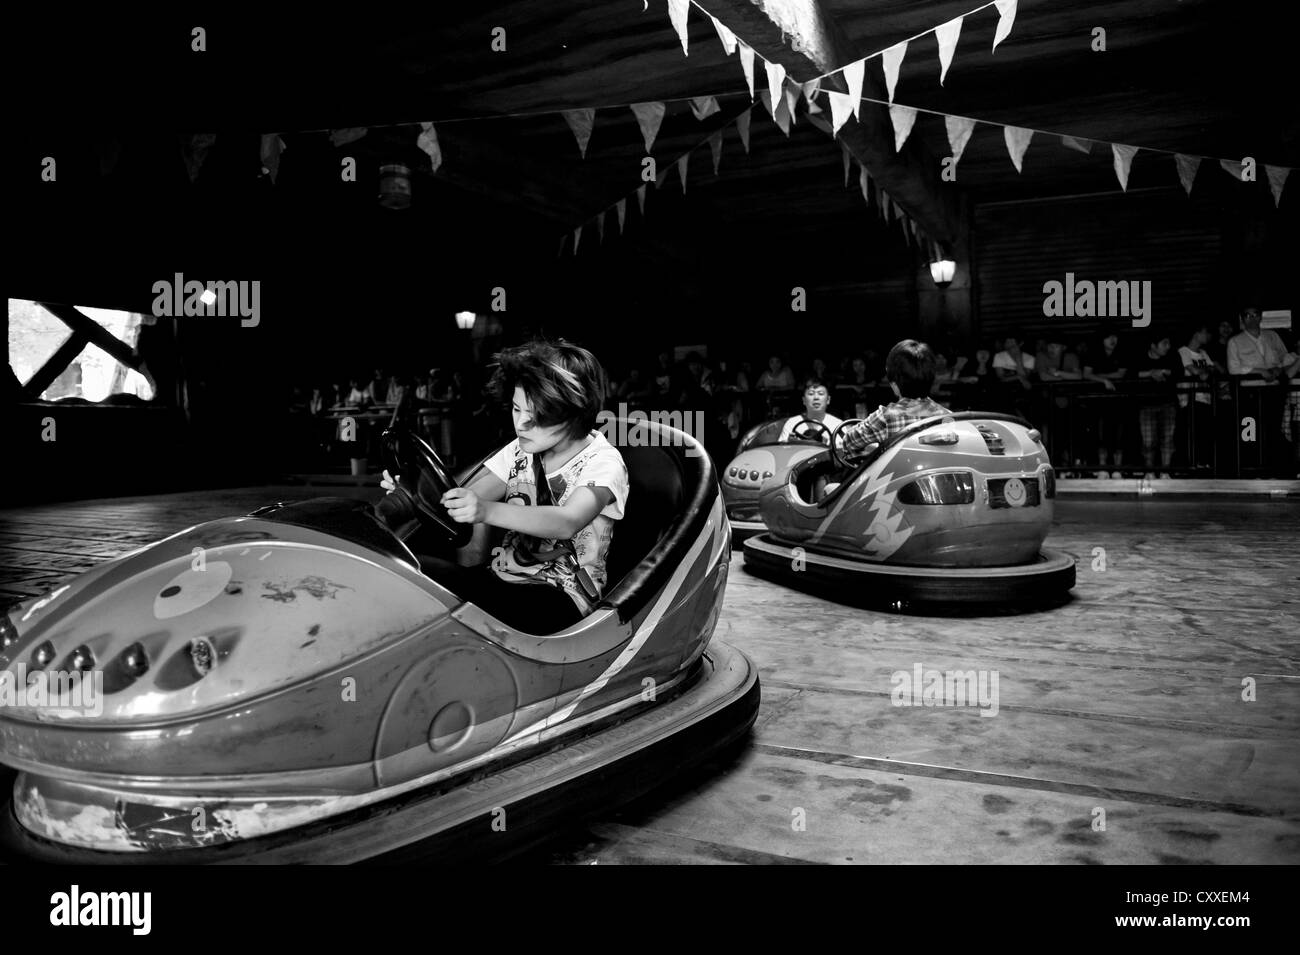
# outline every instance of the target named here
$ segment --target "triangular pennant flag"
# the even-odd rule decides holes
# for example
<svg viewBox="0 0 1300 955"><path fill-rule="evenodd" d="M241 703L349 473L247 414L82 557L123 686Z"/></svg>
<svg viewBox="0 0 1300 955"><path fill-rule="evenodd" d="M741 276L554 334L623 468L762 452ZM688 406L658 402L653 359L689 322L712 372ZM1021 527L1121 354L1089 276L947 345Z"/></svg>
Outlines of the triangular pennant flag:
<svg viewBox="0 0 1300 955"><path fill-rule="evenodd" d="M626 198L618 200L615 206L620 236L623 233L626 215Z"/></svg>
<svg viewBox="0 0 1300 955"><path fill-rule="evenodd" d="M1063 145L1069 148L1085 154L1090 154L1091 146L1091 141L1080 139L1076 137L1066 135L1062 135L1060 138Z"/></svg>
<svg viewBox="0 0 1300 955"><path fill-rule="evenodd" d="M867 170L865 166L861 166L859 173L859 182L861 191L865 202L870 206L869 183L869 179Z"/></svg>
<svg viewBox="0 0 1300 955"><path fill-rule="evenodd" d="M1011 159L1018 173L1021 172L1023 157L1034 131L1030 129L1010 126L1005 126L1004 131L1004 138Z"/></svg>
<svg viewBox="0 0 1300 955"><path fill-rule="evenodd" d="M841 139L840 144L842 152L843 167L844 173L844 187L848 187L851 164L851 154L846 144Z"/></svg>
<svg viewBox="0 0 1300 955"><path fill-rule="evenodd" d="M1191 193L1195 177L1202 157L1175 154L1176 165L1180 181L1189 197Z"/></svg>
<svg viewBox="0 0 1300 955"><path fill-rule="evenodd" d="M802 87L791 80L787 80L784 87L784 93L787 109L790 115L792 123L796 122L796 112L798 103L802 93Z"/></svg>
<svg viewBox="0 0 1300 955"><path fill-rule="evenodd" d="M954 163L959 163L961 157L974 129L975 120L964 117L949 115L945 117L945 124Z"/></svg>
<svg viewBox="0 0 1300 955"><path fill-rule="evenodd" d="M1017 0L994 0L999 13L999 21L994 37L992 49L996 51L997 46L1009 35L1015 20L1017 9Z"/></svg>
<svg viewBox="0 0 1300 955"><path fill-rule="evenodd" d="M901 206L895 199L892 203L892 210L895 218L901 219L904 215L904 212Z"/></svg>
<svg viewBox="0 0 1300 955"><path fill-rule="evenodd" d="M889 210L891 205L891 201L887 192L882 189L878 189L880 201L878 206L882 217L887 222L889 218Z"/></svg>
<svg viewBox="0 0 1300 955"><path fill-rule="evenodd" d="M822 113L823 110L814 99L808 99L807 104L808 114L811 116ZM820 89L816 92L820 93Z"/></svg>
<svg viewBox="0 0 1300 955"><path fill-rule="evenodd" d="M577 254L581 238L583 227L584 226L580 225L574 229L574 254Z"/></svg>
<svg viewBox="0 0 1300 955"><path fill-rule="evenodd" d="M629 108L634 112L644 140L646 152L650 152L666 111L665 104L661 102L632 103Z"/></svg>
<svg viewBox="0 0 1300 955"><path fill-rule="evenodd" d="M754 71L754 59L755 55L753 49L738 40L739 57L746 80L748 89L752 100L755 96Z"/></svg>
<svg viewBox="0 0 1300 955"><path fill-rule="evenodd" d="M190 181L194 182L198 175L211 147L215 142L217 134L207 133L196 133L182 142L182 153ZM108 163L101 160L101 172L105 174L111 170L116 161L115 154Z"/></svg>
<svg viewBox="0 0 1300 955"><path fill-rule="evenodd" d="M905 218L900 218L899 221L905 239L905 243L910 246L911 244L911 238L908 227L908 220ZM896 204L895 208L897 211L898 207Z"/></svg>
<svg viewBox="0 0 1300 955"><path fill-rule="evenodd" d="M723 144L723 137L721 128L712 134L709 138L710 147L712 151L713 169L715 177L718 173Z"/></svg>
<svg viewBox="0 0 1300 955"><path fill-rule="evenodd" d="M776 117L773 102L767 89L760 89L758 95L759 99L767 109L774 121Z"/></svg>
<svg viewBox="0 0 1300 955"><path fill-rule="evenodd" d="M770 100L769 108L775 105L781 96L786 74L785 68L780 64L764 59L764 65L766 73Z"/></svg>
<svg viewBox="0 0 1300 955"><path fill-rule="evenodd" d="M562 257L566 243L568 238L567 234L560 237L559 246L557 253L557 258Z"/></svg>
<svg viewBox="0 0 1300 955"><path fill-rule="evenodd" d="M843 68L841 72L847 87L847 92L852 100L853 115L860 118L861 101L865 67L865 60L859 60Z"/></svg>
<svg viewBox="0 0 1300 955"><path fill-rule="evenodd" d="M596 216L596 220L598 235L598 244L603 244L606 214L608 210L605 210Z"/></svg>
<svg viewBox="0 0 1300 955"><path fill-rule="evenodd" d="M787 100L784 96L779 96L774 113L774 121L784 134L788 137L790 132L792 119Z"/></svg>
<svg viewBox="0 0 1300 955"><path fill-rule="evenodd" d="M640 214L644 217L645 207L645 201L647 189L647 185L644 183L637 188L636 192Z"/></svg>
<svg viewBox="0 0 1300 955"><path fill-rule="evenodd" d="M750 126L752 118L752 112L748 110L737 116L736 126L746 153L749 153L750 135Z"/></svg>
<svg viewBox="0 0 1300 955"><path fill-rule="evenodd" d="M831 107L832 119L832 135L837 135L851 114L853 102L850 95L831 90L827 90Z"/></svg>
<svg viewBox="0 0 1300 955"><path fill-rule="evenodd" d="M1218 160L1222 169L1239 181L1244 181L1244 170L1241 162L1228 160Z"/></svg>
<svg viewBox="0 0 1300 955"><path fill-rule="evenodd" d="M595 110L590 108L585 109L565 110L563 116L576 137L583 159L591 136L594 120Z"/></svg>
<svg viewBox="0 0 1300 955"><path fill-rule="evenodd" d="M677 161L677 165L683 194L686 194L688 163L690 153L685 153Z"/></svg>
<svg viewBox="0 0 1300 955"><path fill-rule="evenodd" d="M720 111L720 106L715 96L707 96L705 97L695 97L690 100L691 109L694 115L697 120L702 120Z"/></svg>
<svg viewBox="0 0 1300 955"><path fill-rule="evenodd" d="M332 145L338 147L358 140L366 135L369 130L365 127L353 127L355 128L335 129L330 131L329 136Z"/></svg>
<svg viewBox="0 0 1300 955"><path fill-rule="evenodd" d="M1275 202L1275 208L1280 206L1280 200L1290 169L1289 167L1270 166L1266 164L1265 169L1270 188Z"/></svg>
<svg viewBox="0 0 1300 955"><path fill-rule="evenodd" d="M934 31L939 47L939 56L941 67L940 83L943 84L955 51L964 18L959 17L939 26Z"/></svg>
<svg viewBox="0 0 1300 955"><path fill-rule="evenodd" d="M1123 191L1127 191L1127 183L1132 160L1139 147L1116 144L1112 143L1114 169Z"/></svg>
<svg viewBox="0 0 1300 955"><path fill-rule="evenodd" d="M283 141L278 134L263 134L261 138L260 156L263 169L270 177L274 185L278 174L281 153L285 147Z"/></svg>
<svg viewBox="0 0 1300 955"><path fill-rule="evenodd" d="M888 92L888 100L892 103L899 74L899 70L909 44L905 41L883 51L881 58Z"/></svg>
<svg viewBox="0 0 1300 955"><path fill-rule="evenodd" d="M669 15L672 25L680 40L683 49L684 55L688 55L688 31L687 27L688 11L691 0L668 0Z"/></svg>
<svg viewBox="0 0 1300 955"><path fill-rule="evenodd" d="M802 84L801 88L803 96L809 102L809 111L813 112L816 105L814 101L821 89L821 78L819 77Z"/></svg>
<svg viewBox="0 0 1300 955"><path fill-rule="evenodd" d="M917 110L911 107L894 104L889 107L889 115L895 131L895 142L896 152L900 151L909 136L915 122L917 114Z"/></svg>
<svg viewBox="0 0 1300 955"><path fill-rule="evenodd" d="M734 33L719 20L715 17L711 17L713 23L723 46L725 53L729 56L736 51L738 41Z"/></svg>
<svg viewBox="0 0 1300 955"><path fill-rule="evenodd" d="M422 131L417 140L417 146L429 156L433 172L436 173L442 162L442 155L434 124L421 122Z"/></svg>

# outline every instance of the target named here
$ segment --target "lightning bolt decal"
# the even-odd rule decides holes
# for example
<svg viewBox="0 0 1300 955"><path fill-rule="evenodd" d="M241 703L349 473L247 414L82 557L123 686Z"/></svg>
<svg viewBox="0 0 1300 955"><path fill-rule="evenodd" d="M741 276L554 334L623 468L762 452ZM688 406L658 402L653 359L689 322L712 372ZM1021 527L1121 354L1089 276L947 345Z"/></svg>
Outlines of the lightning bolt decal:
<svg viewBox="0 0 1300 955"><path fill-rule="evenodd" d="M896 508L896 493L885 490L893 477L892 472L878 472L875 476L868 478L861 490L851 495L846 494L826 516L811 539L815 543L822 538L846 508L853 510L864 508L870 516L864 535L863 549L866 556L877 561L885 561L905 543L915 529L910 526L902 527L904 513Z"/></svg>

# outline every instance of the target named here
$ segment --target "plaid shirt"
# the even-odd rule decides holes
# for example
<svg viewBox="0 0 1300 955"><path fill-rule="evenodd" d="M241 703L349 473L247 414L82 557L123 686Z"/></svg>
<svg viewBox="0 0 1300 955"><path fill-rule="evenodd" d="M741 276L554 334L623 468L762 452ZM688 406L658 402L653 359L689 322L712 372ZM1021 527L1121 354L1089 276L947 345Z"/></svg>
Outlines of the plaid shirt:
<svg viewBox="0 0 1300 955"><path fill-rule="evenodd" d="M910 425L927 418L949 414L950 410L940 405L927 395L922 398L903 398L886 406L881 406L861 422L842 432L840 439L844 455L848 457L858 457L866 447L874 443L884 444L888 439L904 430Z"/></svg>

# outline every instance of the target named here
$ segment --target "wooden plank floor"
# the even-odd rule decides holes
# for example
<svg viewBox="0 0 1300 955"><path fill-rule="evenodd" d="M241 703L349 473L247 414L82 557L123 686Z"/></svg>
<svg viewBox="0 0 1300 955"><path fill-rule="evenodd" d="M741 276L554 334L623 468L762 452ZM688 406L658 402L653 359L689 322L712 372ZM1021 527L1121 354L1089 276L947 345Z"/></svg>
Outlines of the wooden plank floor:
<svg viewBox="0 0 1300 955"><path fill-rule="evenodd" d="M763 704L750 746L589 826L563 833L538 859L587 864L651 862L776 863L837 862L1296 863L1300 858L1300 506L1293 502L1066 501L1061 501L1050 545L1080 559L1075 599L1065 607L1027 615L950 618L885 614L847 608L746 575L737 552L717 635L750 653L762 670ZM0 512L0 598L38 592L64 576L202 520L317 493L299 488L262 488L77 503ZM998 672L998 715L984 718L977 707L898 707L891 702L892 673L924 669ZM1243 701L1243 679L1254 681L1256 701ZM331 489L322 493L373 496L375 491Z"/></svg>

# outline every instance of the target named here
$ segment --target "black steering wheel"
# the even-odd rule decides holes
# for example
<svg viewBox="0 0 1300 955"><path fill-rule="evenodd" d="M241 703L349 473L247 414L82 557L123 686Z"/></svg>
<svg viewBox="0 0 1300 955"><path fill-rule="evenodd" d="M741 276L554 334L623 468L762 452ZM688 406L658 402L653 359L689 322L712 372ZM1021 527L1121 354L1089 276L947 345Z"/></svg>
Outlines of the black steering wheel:
<svg viewBox="0 0 1300 955"><path fill-rule="evenodd" d="M842 444L841 437L846 427L858 424L864 419L855 418L842 421L840 425L835 428L830 438L830 456L835 467L840 470L849 469L856 466L856 463L847 460L841 456ZM865 456L871 452L867 450Z"/></svg>
<svg viewBox="0 0 1300 955"><path fill-rule="evenodd" d="M381 435L381 449L386 467L395 478L396 488L394 494L404 495L413 508L422 526L434 529L452 546L459 548L469 543L473 534L473 524L455 522L441 503L441 498L447 491L461 486L431 447L403 422L395 421Z"/></svg>
<svg viewBox="0 0 1300 955"><path fill-rule="evenodd" d="M790 437L805 441L820 443L824 445L829 444L831 437L830 433L824 423L805 416L790 429Z"/></svg>

